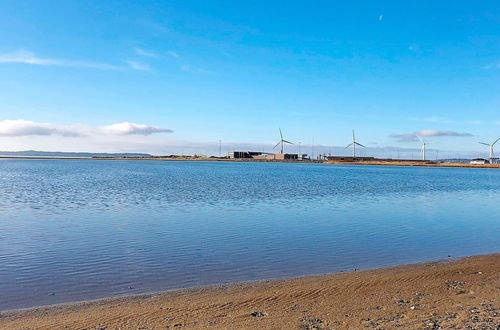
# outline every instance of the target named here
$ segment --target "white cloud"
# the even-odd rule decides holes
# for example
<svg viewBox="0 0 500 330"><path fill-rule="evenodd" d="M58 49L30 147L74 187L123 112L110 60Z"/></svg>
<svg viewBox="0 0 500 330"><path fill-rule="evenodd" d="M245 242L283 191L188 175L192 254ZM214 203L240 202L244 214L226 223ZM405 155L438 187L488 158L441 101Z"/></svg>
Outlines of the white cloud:
<svg viewBox="0 0 500 330"><path fill-rule="evenodd" d="M118 123L107 126L102 127L103 131L110 134L117 135L148 135L156 133L169 133L173 132L172 130L165 128L140 124L125 122L121 122L123 123Z"/></svg>
<svg viewBox="0 0 500 330"><path fill-rule="evenodd" d="M24 120L22 119L15 120L6 120L0 121L0 136L18 137L23 136L39 136L58 135L75 137L84 135L83 133L78 131L75 126L60 126L47 123L42 123Z"/></svg>
<svg viewBox="0 0 500 330"><path fill-rule="evenodd" d="M423 130L416 132L412 133L392 134L389 137L397 139L401 142L412 141L416 141L417 139L416 135L423 137L441 137L445 136L450 137L470 137L474 135L464 132L447 131L433 130Z"/></svg>
<svg viewBox="0 0 500 330"><path fill-rule="evenodd" d="M49 123L43 123L19 119L17 120L6 120L0 121L0 151L31 150L62 151L133 152L142 152L158 154L165 153L166 147L174 142L167 140L165 134L155 134L153 133L173 132L169 129L142 124L130 123L119 123L107 126L93 126L80 124L60 125Z"/></svg>
<svg viewBox="0 0 500 330"><path fill-rule="evenodd" d="M135 61L128 61L126 62L132 69L136 70L145 71L150 71L151 69L151 67L147 64Z"/></svg>
<svg viewBox="0 0 500 330"><path fill-rule="evenodd" d="M137 55L145 56L146 57L156 58L159 56L154 52L150 51L142 49L142 48L137 47L134 49Z"/></svg>
<svg viewBox="0 0 500 330"><path fill-rule="evenodd" d="M378 20L381 21L382 21L384 17L382 13L380 16L379 14Z"/></svg>
<svg viewBox="0 0 500 330"><path fill-rule="evenodd" d="M45 136L54 136L56 135L68 137L95 136L106 134L122 136L131 135L150 135L156 133L169 133L173 131L169 129L142 124L123 122L101 127L94 127L82 125L57 125L49 123L36 122L22 119L6 120L0 121L0 136L7 137Z"/></svg>
<svg viewBox="0 0 500 330"><path fill-rule="evenodd" d="M73 60L44 58L36 56L33 52L22 50L20 50L15 52L0 54L0 63L11 63L26 64L44 66L80 67L107 70L125 70L129 68L136 70L148 70L150 69L148 65L137 62L127 62L128 66L122 65L116 65L97 62Z"/></svg>

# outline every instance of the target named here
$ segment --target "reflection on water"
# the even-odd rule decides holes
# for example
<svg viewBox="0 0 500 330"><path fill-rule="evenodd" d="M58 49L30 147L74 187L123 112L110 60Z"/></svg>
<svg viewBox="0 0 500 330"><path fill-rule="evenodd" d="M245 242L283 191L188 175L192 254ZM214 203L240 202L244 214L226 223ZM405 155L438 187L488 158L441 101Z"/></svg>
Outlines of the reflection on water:
<svg viewBox="0 0 500 330"><path fill-rule="evenodd" d="M0 310L219 283L323 273L391 265L458 256L500 251L500 171L489 169L418 168L379 166L339 166L314 164L67 160L0 160Z"/></svg>

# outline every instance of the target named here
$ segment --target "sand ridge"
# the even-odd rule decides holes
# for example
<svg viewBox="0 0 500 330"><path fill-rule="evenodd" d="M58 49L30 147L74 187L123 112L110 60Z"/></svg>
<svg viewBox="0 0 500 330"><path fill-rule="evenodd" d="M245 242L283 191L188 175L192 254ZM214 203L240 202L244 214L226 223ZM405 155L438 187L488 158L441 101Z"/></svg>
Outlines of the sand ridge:
<svg viewBox="0 0 500 330"><path fill-rule="evenodd" d="M435 262L367 271L228 285L183 290L158 294L119 298L18 311L0 313L0 328L5 329L367 329L437 329L446 328L469 329L500 329L500 254L464 258L451 262Z"/></svg>

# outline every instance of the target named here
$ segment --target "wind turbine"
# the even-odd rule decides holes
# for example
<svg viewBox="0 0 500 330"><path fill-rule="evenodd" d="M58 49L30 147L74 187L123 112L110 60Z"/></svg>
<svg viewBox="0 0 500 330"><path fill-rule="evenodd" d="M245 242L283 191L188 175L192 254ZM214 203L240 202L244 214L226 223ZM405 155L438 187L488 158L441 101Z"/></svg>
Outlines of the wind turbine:
<svg viewBox="0 0 500 330"><path fill-rule="evenodd" d="M418 139L419 139L422 144L421 150L422 152L422 160L426 160L426 146L431 143L433 142L425 142L420 136L416 135Z"/></svg>
<svg viewBox="0 0 500 330"><path fill-rule="evenodd" d="M353 142L348 145L343 149L345 149L349 148L351 145L353 148L353 158L357 157L356 156L356 145L361 147L366 148L365 146L357 142L355 138L355 134L354 130L352 130Z"/></svg>
<svg viewBox="0 0 500 330"><path fill-rule="evenodd" d="M279 129L280 134L280 138L281 138L279 142L275 145L273 149L274 149L281 144L281 154L284 154L284 144L294 144L291 142L283 139L283 135L281 129Z"/></svg>
<svg viewBox="0 0 500 330"><path fill-rule="evenodd" d="M494 141L494 142L490 144L482 142L478 142L481 144L485 145L489 147L489 160L491 164L494 156L494 152L493 148L496 143L500 140L500 138Z"/></svg>

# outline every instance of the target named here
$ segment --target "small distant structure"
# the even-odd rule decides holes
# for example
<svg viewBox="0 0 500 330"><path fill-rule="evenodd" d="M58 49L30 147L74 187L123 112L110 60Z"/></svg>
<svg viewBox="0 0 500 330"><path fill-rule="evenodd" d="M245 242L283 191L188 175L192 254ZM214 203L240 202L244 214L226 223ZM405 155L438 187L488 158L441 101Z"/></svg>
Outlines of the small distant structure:
<svg viewBox="0 0 500 330"><path fill-rule="evenodd" d="M280 153L276 154L267 154L264 159L269 160L301 160L308 159L307 156L307 154L297 154L283 153Z"/></svg>
<svg viewBox="0 0 500 330"><path fill-rule="evenodd" d="M248 151L247 151L231 151L233 152L228 152L228 158L231 159L250 159L261 156L267 153L262 152Z"/></svg>
<svg viewBox="0 0 500 330"><path fill-rule="evenodd" d="M232 159L251 159L267 161L272 160L295 160L299 161L308 159L307 154L300 153L300 143L299 146L299 153L296 154L292 153L284 153L285 144L293 145L294 143L284 139L283 134L281 128L279 128L280 140L276 144L273 149L280 147L280 152L278 153L257 152L249 151L235 151L229 152L227 158Z"/></svg>
<svg viewBox="0 0 500 330"><path fill-rule="evenodd" d="M430 144L434 142L427 142L423 140L420 136L416 135L416 137L420 140L421 144L422 160L425 161L426 159L426 147L429 143Z"/></svg>
<svg viewBox="0 0 500 330"><path fill-rule="evenodd" d="M356 141L354 129L352 131L352 139L353 137L352 143L351 143L344 148L346 149L352 146L353 150L353 157L351 158L357 158L356 155L356 146L360 146L361 147L366 148L365 146L361 144Z"/></svg>
<svg viewBox="0 0 500 330"><path fill-rule="evenodd" d="M470 164L481 165L488 164L490 163L489 160L482 158L475 158L470 161Z"/></svg>
<svg viewBox="0 0 500 330"><path fill-rule="evenodd" d="M281 128L279 128L280 137L280 141L275 145L273 149L274 149L280 145L281 145L281 150L280 154L281 154L285 155L284 150L284 146L285 144L289 144L293 145L295 143L286 140L283 138L283 134L282 133Z"/></svg>
<svg viewBox="0 0 500 330"><path fill-rule="evenodd" d="M497 138L494 142L490 143L479 142L479 144L485 145L488 146L489 154L489 163L493 163L494 157L494 146L500 139L500 138Z"/></svg>
<svg viewBox="0 0 500 330"><path fill-rule="evenodd" d="M233 151L228 153L228 157L226 158L233 159L244 159L267 160L304 160L308 159L308 154L301 154L279 153L277 154L264 152L246 151Z"/></svg>

